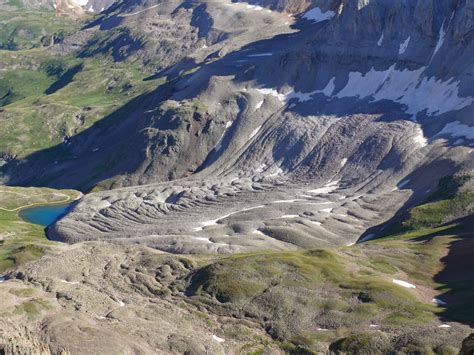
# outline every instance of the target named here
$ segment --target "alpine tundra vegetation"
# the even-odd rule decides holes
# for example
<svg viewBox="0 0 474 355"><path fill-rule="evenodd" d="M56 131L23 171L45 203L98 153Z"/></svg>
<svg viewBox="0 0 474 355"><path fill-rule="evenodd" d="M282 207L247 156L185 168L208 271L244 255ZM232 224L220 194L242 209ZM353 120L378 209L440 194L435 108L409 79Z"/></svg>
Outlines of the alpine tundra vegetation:
<svg viewBox="0 0 474 355"><path fill-rule="evenodd" d="M474 313L474 0L0 0L0 354L473 354Z"/></svg>

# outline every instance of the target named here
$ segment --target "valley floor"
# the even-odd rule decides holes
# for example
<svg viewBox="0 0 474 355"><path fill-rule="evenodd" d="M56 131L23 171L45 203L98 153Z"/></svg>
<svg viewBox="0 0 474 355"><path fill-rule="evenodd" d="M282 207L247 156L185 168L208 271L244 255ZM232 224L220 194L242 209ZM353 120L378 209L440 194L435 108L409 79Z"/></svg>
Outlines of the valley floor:
<svg viewBox="0 0 474 355"><path fill-rule="evenodd" d="M474 317L471 299L474 295L472 267L473 253L473 215L434 226L426 226L433 214L420 214L419 209L432 210L439 207L440 201L415 208L403 228L384 238L348 247L279 252L261 252L227 255L172 255L142 246L117 245L100 242L85 242L69 246L45 240L39 227L22 222L14 212L2 211L3 244L2 249L4 271L0 289L2 301L0 343L4 350L14 347L30 352L113 353L191 352L200 353L319 353L331 350L337 353L388 352L455 354L470 331ZM61 193L75 198L75 193L14 188L9 195L31 193L32 202L42 196L48 201ZM3 199L2 208L15 209L14 198ZM426 227L407 228L416 221ZM441 202L459 203L456 197Z"/></svg>

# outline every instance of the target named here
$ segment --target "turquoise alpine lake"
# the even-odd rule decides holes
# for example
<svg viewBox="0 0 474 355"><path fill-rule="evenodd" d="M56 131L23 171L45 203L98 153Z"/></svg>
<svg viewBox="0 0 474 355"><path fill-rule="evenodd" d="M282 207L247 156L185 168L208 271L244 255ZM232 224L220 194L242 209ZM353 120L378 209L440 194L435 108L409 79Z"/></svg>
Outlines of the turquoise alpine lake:
<svg viewBox="0 0 474 355"><path fill-rule="evenodd" d="M24 209L19 212L20 217L27 222L43 226L48 226L52 224L58 220L62 217L68 213L71 204L62 204L60 205L38 206Z"/></svg>

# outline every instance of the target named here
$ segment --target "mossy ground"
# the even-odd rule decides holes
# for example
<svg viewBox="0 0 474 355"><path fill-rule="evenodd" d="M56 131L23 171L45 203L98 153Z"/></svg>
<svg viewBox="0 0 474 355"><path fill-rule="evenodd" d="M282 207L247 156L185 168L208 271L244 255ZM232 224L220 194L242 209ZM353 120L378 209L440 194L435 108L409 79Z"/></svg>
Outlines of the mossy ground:
<svg viewBox="0 0 474 355"><path fill-rule="evenodd" d="M0 137L0 152L21 158L33 153L53 146L62 142L65 137L76 135L90 127L96 122L121 107L132 98L156 87L160 83L156 81L144 81L146 74L142 73L139 68L127 63L110 63L97 59L78 59L71 56L57 57L43 49L33 49L21 51L0 51L0 66L4 67L0 74L0 105L2 105L0 115L4 122ZM23 68L18 69L15 63L19 56L23 64Z"/></svg>
<svg viewBox="0 0 474 355"><path fill-rule="evenodd" d="M18 212L22 207L72 201L78 196L78 192L71 190L63 190L59 191L50 189L34 188L0 187L0 273L11 268L39 258L53 244L46 239L43 227L25 222L19 217Z"/></svg>
<svg viewBox="0 0 474 355"><path fill-rule="evenodd" d="M19 3L13 4L17 9L13 8L9 11L0 11L0 21L2 25L0 28L0 49L14 50L27 49L51 45L53 36L60 38L64 37L67 33L71 33L79 28L80 23L64 17L57 17L54 12L46 9L41 9L29 10L22 7Z"/></svg>
<svg viewBox="0 0 474 355"><path fill-rule="evenodd" d="M299 353L324 351L322 344L332 344L336 353L384 353L398 346L400 351L445 354L455 353L454 342L450 343L449 334L441 332L437 326L440 321L457 321L468 324L473 322L474 273L458 270L456 264L461 259L473 266L474 250L464 243L471 243L473 222L470 214L474 201L470 192L457 186L448 193L439 193L440 198L430 198L427 202L408 211L405 219L384 238L353 246L329 250L322 249L296 252L273 252L226 256L199 269L188 281L188 293L192 301L211 307L218 312L236 317L249 317L260 320L269 332L288 352ZM394 278L416 285L416 289L408 289L394 283ZM431 302L434 296L448 301L447 305L439 306ZM457 249L464 253L459 258ZM398 334L396 342L392 334Z"/></svg>

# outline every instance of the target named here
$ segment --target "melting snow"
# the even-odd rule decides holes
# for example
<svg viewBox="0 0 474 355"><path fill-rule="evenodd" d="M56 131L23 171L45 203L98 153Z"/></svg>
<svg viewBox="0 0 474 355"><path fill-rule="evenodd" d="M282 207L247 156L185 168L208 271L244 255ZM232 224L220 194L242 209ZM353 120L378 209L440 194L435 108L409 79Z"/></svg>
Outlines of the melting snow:
<svg viewBox="0 0 474 355"><path fill-rule="evenodd" d="M425 66L413 71L407 69L401 70L395 69L395 64L384 71L378 71L373 68L368 73L353 72L349 73L348 81L345 87L338 92L335 96L339 98L351 97L366 98L372 97L374 101L379 101L384 99L394 101L406 106L406 112L413 115L426 110L427 115L438 115L455 110L459 110L474 103L474 97L459 97L459 86L460 82L453 79L446 81L432 77L426 77L422 75L426 68Z"/></svg>
<svg viewBox="0 0 474 355"><path fill-rule="evenodd" d="M411 38L410 36L402 43L401 44L399 48L399 55L404 54L406 51L410 42Z"/></svg>
<svg viewBox="0 0 474 355"><path fill-rule="evenodd" d="M273 53L262 53L260 54L256 54L248 55L248 57L264 57L273 56Z"/></svg>
<svg viewBox="0 0 474 355"><path fill-rule="evenodd" d="M410 181L409 179L402 181L398 186L400 189L406 186Z"/></svg>
<svg viewBox="0 0 474 355"><path fill-rule="evenodd" d="M324 187L319 188L308 191L309 193L320 194L327 194L339 188L338 187L339 180L337 181L335 181L327 183Z"/></svg>
<svg viewBox="0 0 474 355"><path fill-rule="evenodd" d="M80 283L78 282L72 282L65 280L60 280L60 282L67 284L76 285Z"/></svg>
<svg viewBox="0 0 474 355"><path fill-rule="evenodd" d="M251 5L249 4L245 7L247 7L247 9L255 10L256 11L260 11L264 9L263 7L256 5Z"/></svg>
<svg viewBox="0 0 474 355"><path fill-rule="evenodd" d="M261 89L257 89L257 91L264 95L270 95L276 97L279 101L284 102L286 101L286 96L285 94L281 94L276 90L274 89L265 88Z"/></svg>
<svg viewBox="0 0 474 355"><path fill-rule="evenodd" d="M300 202L304 202L308 200L300 199L293 199L291 200L279 200L271 202L273 203L289 203Z"/></svg>
<svg viewBox="0 0 474 355"><path fill-rule="evenodd" d="M249 140L256 136L260 130L262 126L258 126L251 134L249 138Z"/></svg>
<svg viewBox="0 0 474 355"><path fill-rule="evenodd" d="M220 139L216 145L214 149L216 152L220 151L222 147L222 143L224 138L227 133L227 132L232 125L233 125L233 121L228 121L226 124L225 129Z"/></svg>
<svg viewBox="0 0 474 355"><path fill-rule="evenodd" d="M292 99L296 99L301 102L306 102L311 100L312 98L313 93L312 93L292 92L288 94L287 94L285 98L286 101L288 101Z"/></svg>
<svg viewBox="0 0 474 355"><path fill-rule="evenodd" d="M423 133L423 131L419 126L417 130L418 131L416 136L413 139L416 145L417 144L420 148L424 147L428 145L428 142L426 138Z"/></svg>
<svg viewBox="0 0 474 355"><path fill-rule="evenodd" d="M209 243L211 243L210 239L209 238L201 237L197 237L194 239L201 241Z"/></svg>
<svg viewBox="0 0 474 355"><path fill-rule="evenodd" d="M439 32L438 41L436 45L435 49L432 55L430 62L431 62L439 50L442 46L444 42L446 34L445 26L445 22L443 22Z"/></svg>
<svg viewBox="0 0 474 355"><path fill-rule="evenodd" d="M333 93L335 89L335 77L333 77L328 83L326 87L321 91L320 92L326 96L332 96Z"/></svg>
<svg viewBox="0 0 474 355"><path fill-rule="evenodd" d="M407 288L411 288L415 289L416 287L416 286L405 281L394 279L393 278L393 283L394 283L403 287Z"/></svg>
<svg viewBox="0 0 474 355"><path fill-rule="evenodd" d="M317 22L319 22L331 19L335 16L335 12L331 11L327 11L323 12L319 7L316 7L306 12L303 16L305 19Z"/></svg>
<svg viewBox="0 0 474 355"><path fill-rule="evenodd" d="M216 226L220 220L222 220L236 214L253 210L258 209L265 207L265 205L258 205L260 206L255 206L247 208L227 214L216 219L206 221L199 223L202 225L199 227L194 228L194 231L200 231L209 226ZM204 239L208 240L208 238L203 238L200 240L204 240ZM199 239L201 238L197 238L195 239Z"/></svg>
<svg viewBox="0 0 474 355"><path fill-rule="evenodd" d="M348 160L349 159L345 158L341 160L340 164L341 168L345 166Z"/></svg>
<svg viewBox="0 0 474 355"><path fill-rule="evenodd" d="M362 241L366 241L370 240L377 235L374 234L373 233L369 234L360 240Z"/></svg>
<svg viewBox="0 0 474 355"><path fill-rule="evenodd" d="M448 304L444 301L436 298L434 298L433 297L432 302L440 306L446 305Z"/></svg>
<svg viewBox="0 0 474 355"><path fill-rule="evenodd" d="M458 121L454 121L454 122L449 123L435 136L446 135L450 135L455 138L459 138L463 137L467 139L474 139L474 127L469 126L462 123Z"/></svg>
<svg viewBox="0 0 474 355"><path fill-rule="evenodd" d="M382 33L377 43L378 46L380 47L382 45L384 38L384 34Z"/></svg>
<svg viewBox="0 0 474 355"><path fill-rule="evenodd" d="M225 339L219 337L215 335L213 335L213 339L218 342L220 343L225 342Z"/></svg>
<svg viewBox="0 0 474 355"><path fill-rule="evenodd" d="M443 325L439 325L438 328L451 328L451 326L446 324L441 324Z"/></svg>

